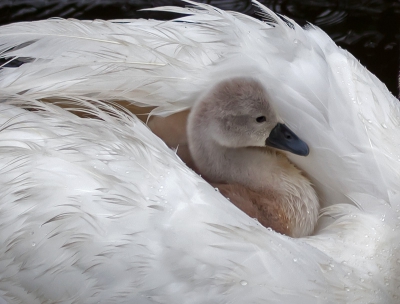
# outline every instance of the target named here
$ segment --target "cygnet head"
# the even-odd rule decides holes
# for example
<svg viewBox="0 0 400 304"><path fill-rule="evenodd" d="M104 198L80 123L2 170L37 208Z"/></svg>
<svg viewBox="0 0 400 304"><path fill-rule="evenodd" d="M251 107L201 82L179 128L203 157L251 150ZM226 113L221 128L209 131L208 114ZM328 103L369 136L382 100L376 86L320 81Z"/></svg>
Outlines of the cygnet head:
<svg viewBox="0 0 400 304"><path fill-rule="evenodd" d="M189 141L196 141L204 140L204 137L211 139L219 146L229 148L258 147L263 147L268 146L287 151L300 155L307 155L309 151L308 146L295 135L292 131L279 121L278 116L268 100L268 96L264 88L260 82L252 78L239 77L221 81L216 85L196 103L189 116L188 129Z"/></svg>

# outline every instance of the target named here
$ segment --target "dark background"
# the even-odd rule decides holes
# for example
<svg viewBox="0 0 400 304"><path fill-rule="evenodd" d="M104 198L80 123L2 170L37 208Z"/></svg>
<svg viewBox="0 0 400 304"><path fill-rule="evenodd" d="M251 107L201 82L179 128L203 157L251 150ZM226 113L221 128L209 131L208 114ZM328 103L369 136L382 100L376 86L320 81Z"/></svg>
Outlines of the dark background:
<svg viewBox="0 0 400 304"><path fill-rule="evenodd" d="M387 85L389 89L394 95L398 96L398 88L397 84L399 68L400 16L400 0L263 0L259 1L276 12L286 15L302 25L309 22L322 28L338 45L352 53L364 65ZM179 0L0 0L0 24L22 21L29 21L55 17L86 19L150 18L159 19L169 19L176 17L172 14L153 12L140 12L139 9L168 5L176 5L181 6L186 5ZM250 0L197 0L196 2L207 3L226 10L234 10L257 17Z"/></svg>

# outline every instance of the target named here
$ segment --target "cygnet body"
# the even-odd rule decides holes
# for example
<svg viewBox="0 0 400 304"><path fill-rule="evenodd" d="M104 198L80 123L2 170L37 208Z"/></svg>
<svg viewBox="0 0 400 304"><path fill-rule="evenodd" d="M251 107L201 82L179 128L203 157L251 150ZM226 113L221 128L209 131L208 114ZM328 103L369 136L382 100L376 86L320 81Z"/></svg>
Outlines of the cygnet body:
<svg viewBox="0 0 400 304"><path fill-rule="evenodd" d="M295 237L306 236L313 232L318 217L319 205L318 198L310 182L287 158L283 153L273 148L284 150L301 155L308 155L308 146L283 124L279 122L278 117L269 102L264 88L256 79L241 77L221 81L195 103L189 115L187 128L189 149L195 165L201 175L219 188L221 192L237 206L251 216L255 217L264 225L272 228L279 232Z"/></svg>

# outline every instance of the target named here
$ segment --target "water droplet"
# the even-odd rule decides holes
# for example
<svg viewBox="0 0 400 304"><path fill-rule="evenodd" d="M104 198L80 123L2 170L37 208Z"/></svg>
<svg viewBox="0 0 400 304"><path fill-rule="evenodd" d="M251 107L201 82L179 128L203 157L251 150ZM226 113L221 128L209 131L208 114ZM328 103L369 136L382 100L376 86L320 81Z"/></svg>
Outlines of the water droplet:
<svg viewBox="0 0 400 304"><path fill-rule="evenodd" d="M296 44L300 43L299 42L298 39L294 39L293 43L294 42Z"/></svg>
<svg viewBox="0 0 400 304"><path fill-rule="evenodd" d="M32 246L35 247L36 245L36 243L34 242L32 242Z"/></svg>
<svg viewBox="0 0 400 304"><path fill-rule="evenodd" d="M297 258L293 258L293 261L296 262L299 260Z"/></svg>
<svg viewBox="0 0 400 304"><path fill-rule="evenodd" d="M218 188L214 188L215 190L215 191L219 192L219 189Z"/></svg>
<svg viewBox="0 0 400 304"><path fill-rule="evenodd" d="M387 125L384 123L381 124L383 128L387 129Z"/></svg>
<svg viewBox="0 0 400 304"><path fill-rule="evenodd" d="M243 280L241 282L240 280L240 284L243 286L245 286L249 283L247 281Z"/></svg>
<svg viewBox="0 0 400 304"><path fill-rule="evenodd" d="M129 171L124 172L127 174L129 174Z"/></svg>
<svg viewBox="0 0 400 304"><path fill-rule="evenodd" d="M344 288L345 291L349 292L350 290L350 288L346 286Z"/></svg>

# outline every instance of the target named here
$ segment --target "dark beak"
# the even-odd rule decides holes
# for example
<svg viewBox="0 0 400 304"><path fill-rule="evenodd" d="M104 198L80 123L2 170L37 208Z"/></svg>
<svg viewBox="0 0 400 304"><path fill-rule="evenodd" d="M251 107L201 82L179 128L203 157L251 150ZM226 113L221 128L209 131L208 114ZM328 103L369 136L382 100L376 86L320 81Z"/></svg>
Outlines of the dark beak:
<svg viewBox="0 0 400 304"><path fill-rule="evenodd" d="M297 155L306 156L309 154L309 148L307 144L303 141L284 124L278 123L271 132L269 136L266 140L266 145L275 148L287 151Z"/></svg>

